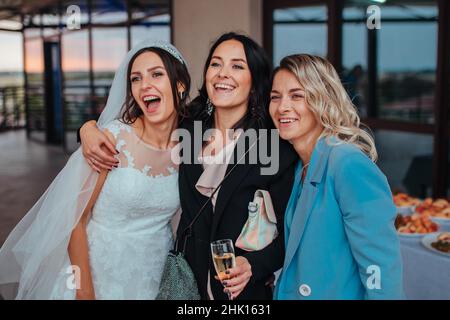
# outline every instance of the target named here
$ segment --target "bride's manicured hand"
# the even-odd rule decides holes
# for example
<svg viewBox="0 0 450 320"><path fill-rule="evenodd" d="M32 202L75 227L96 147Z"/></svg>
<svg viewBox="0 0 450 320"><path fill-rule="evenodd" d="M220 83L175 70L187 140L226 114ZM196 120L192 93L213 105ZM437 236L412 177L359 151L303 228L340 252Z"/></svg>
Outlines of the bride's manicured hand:
<svg viewBox="0 0 450 320"><path fill-rule="evenodd" d="M238 256L236 259L236 266L233 268L227 270L226 272L229 276L229 279L221 281L225 287L224 291L227 290L231 295L231 300L235 299L243 291L245 287L248 283L252 275L252 269L250 264L246 258L242 256Z"/></svg>
<svg viewBox="0 0 450 320"><path fill-rule="evenodd" d="M109 170L118 165L118 160L112 156L118 153L113 144L103 132L99 130L95 124L95 121L88 121L80 128L80 137L82 144L82 152L87 162L92 168L98 172L102 169ZM102 150L101 145L105 146L107 151Z"/></svg>

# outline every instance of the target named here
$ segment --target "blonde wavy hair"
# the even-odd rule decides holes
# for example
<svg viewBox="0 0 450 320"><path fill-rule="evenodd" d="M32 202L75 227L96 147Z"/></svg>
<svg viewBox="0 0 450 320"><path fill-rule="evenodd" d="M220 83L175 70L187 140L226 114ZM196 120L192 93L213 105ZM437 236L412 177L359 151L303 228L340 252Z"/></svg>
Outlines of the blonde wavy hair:
<svg viewBox="0 0 450 320"><path fill-rule="evenodd" d="M275 70L274 75L280 70L286 70L294 74L305 92L305 99L313 113L324 128L321 137L329 138L334 136L341 140L355 145L366 154L374 163L378 157L374 141L369 128L361 123L355 107L343 86L339 77L335 69L330 62L323 58L307 54L296 54L284 57L281 61L280 66Z"/></svg>

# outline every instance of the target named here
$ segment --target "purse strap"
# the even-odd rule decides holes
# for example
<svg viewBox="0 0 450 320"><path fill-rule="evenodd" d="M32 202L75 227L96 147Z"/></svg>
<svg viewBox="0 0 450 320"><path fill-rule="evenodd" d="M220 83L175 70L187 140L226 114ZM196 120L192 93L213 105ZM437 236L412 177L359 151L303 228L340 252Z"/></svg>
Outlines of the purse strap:
<svg viewBox="0 0 450 320"><path fill-rule="evenodd" d="M229 171L224 177L217 187L214 190L208 199L207 199L189 225L185 228L181 234L181 238L183 239L183 248L182 253L185 254L186 246L188 238L191 236L193 226L200 216L203 213L207 206L219 189L244 157L245 157L254 146L259 139L259 135L256 140L246 151L233 167ZM175 240L174 251L178 252L179 237Z"/></svg>

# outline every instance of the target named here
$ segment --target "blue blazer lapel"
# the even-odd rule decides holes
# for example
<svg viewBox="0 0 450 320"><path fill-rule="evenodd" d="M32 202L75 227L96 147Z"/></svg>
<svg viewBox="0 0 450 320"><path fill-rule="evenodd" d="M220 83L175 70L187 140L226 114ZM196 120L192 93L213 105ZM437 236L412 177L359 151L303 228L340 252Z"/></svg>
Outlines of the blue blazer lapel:
<svg viewBox="0 0 450 320"><path fill-rule="evenodd" d="M321 138L317 143L311 157L310 163L307 175L305 178L303 188L295 209L294 214L290 228L290 232L287 243L284 267L285 268L289 265L300 243L309 218L312 212L318 189L318 184L322 182L324 173L326 170L329 154L331 147L327 144L325 139ZM297 183L301 183L300 179L296 180ZM301 175L301 171L297 174Z"/></svg>
<svg viewBox="0 0 450 320"><path fill-rule="evenodd" d="M301 174L302 162L303 161L299 160L296 166L293 186L289 200L287 206L285 213L284 224L284 231L285 229L284 238L284 244L286 249L288 242L288 238L290 234L290 229L296 208L299 192L301 192Z"/></svg>
<svg viewBox="0 0 450 320"><path fill-rule="evenodd" d="M297 202L297 206L295 210L290 229L290 234L288 238L287 246L286 250L285 267L289 265L299 245L306 225L311 212L317 190L317 188L313 186L305 185L301 193L299 201Z"/></svg>

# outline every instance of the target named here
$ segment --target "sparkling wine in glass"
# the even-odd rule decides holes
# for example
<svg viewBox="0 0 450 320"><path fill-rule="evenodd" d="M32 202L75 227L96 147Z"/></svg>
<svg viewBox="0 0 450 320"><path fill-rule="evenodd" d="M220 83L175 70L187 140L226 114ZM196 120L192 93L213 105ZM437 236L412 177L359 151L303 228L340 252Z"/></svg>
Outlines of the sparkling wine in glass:
<svg viewBox="0 0 450 320"><path fill-rule="evenodd" d="M232 240L228 239L224 239L222 240L218 240L211 243L211 249L213 261L217 274L221 282L222 281L229 278L225 271L236 266L234 248ZM229 299L231 296L228 292Z"/></svg>

